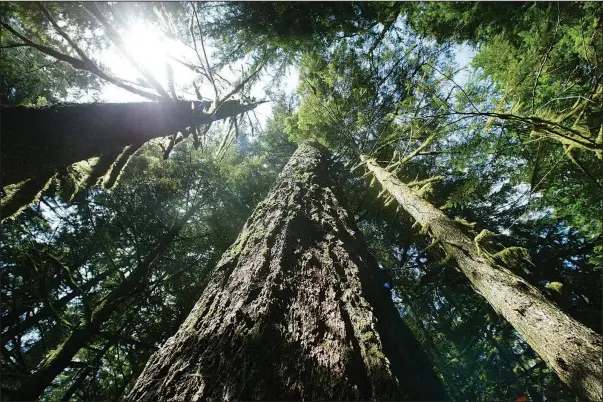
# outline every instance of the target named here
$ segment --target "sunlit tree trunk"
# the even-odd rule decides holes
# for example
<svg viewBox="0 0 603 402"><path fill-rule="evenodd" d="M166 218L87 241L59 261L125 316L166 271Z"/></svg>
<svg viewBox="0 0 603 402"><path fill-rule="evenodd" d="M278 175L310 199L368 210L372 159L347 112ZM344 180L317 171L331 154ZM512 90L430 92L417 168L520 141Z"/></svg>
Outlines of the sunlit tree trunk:
<svg viewBox="0 0 603 402"><path fill-rule="evenodd" d="M408 328L404 326L387 290L378 279L378 267L367 251L358 230L335 195L332 181L328 179L325 155L318 145L306 143L299 146L265 200L258 205L235 242L222 256L205 291L177 333L150 359L128 397L130 401L155 400L325 400L346 399L445 400L442 387Z"/></svg>
<svg viewBox="0 0 603 402"><path fill-rule="evenodd" d="M373 158L361 157L380 183L421 226L429 229L434 238L440 241L447 255L455 259L460 269L468 278L476 291L484 297L496 311L506 319L526 341L572 390L588 400L597 401L602 400L603 368L603 342L600 336L563 312L546 298L540 291L504 267L491 264L481 256L474 241L459 228L456 223L427 201L416 194L405 184L379 165Z"/></svg>

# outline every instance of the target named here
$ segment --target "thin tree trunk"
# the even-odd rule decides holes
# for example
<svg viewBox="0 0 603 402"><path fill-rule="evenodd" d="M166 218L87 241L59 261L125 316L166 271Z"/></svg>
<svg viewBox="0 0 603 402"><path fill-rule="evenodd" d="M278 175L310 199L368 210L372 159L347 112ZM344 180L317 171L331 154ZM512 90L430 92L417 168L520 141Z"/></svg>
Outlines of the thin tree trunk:
<svg viewBox="0 0 603 402"><path fill-rule="evenodd" d="M59 374L70 364L71 360L82 347L86 346L93 337L97 335L102 326L110 319L112 314L143 286L145 280L154 262L168 247L186 223L199 209L204 204L200 202L188 210L172 227L143 261L139 263L126 279L95 308L89 322L73 331L62 345L42 362L39 367L25 383L21 385L12 397L13 400L31 401L37 399Z"/></svg>
<svg viewBox="0 0 603 402"><path fill-rule="evenodd" d="M51 176L58 169L94 157L104 155L119 154L125 146L143 143L154 138L167 136L191 127L234 116L254 108L256 104L239 105L216 117L192 109L196 102L184 101L167 101L161 102L73 104L44 107L31 107L13 106L0 108L1 128L1 174L0 178L2 186L17 183L31 178Z"/></svg>
<svg viewBox="0 0 603 402"><path fill-rule="evenodd" d="M258 205L236 241L222 256L205 291L179 330L148 362L127 399L132 400L249 400L420 399L445 400L443 388L409 330L404 326L387 290L377 281L378 265L369 255L356 227L333 193L333 183L328 180L325 154L316 144L305 143L299 146L265 200Z"/></svg>
<svg viewBox="0 0 603 402"><path fill-rule="evenodd" d="M67 389L61 399L61 401L69 401L82 385L87 377L92 373L97 372L102 362L102 359L106 353L106 352L114 345L110 342L105 345L89 363L78 373L70 387Z"/></svg>
<svg viewBox="0 0 603 402"><path fill-rule="evenodd" d="M603 345L602 337L564 313L552 303L536 288L504 267L491 264L481 257L473 240L460 229L455 222L424 199L415 194L411 189L382 167L372 158L362 156L363 161L383 186L420 225L429 229L435 239L439 240L448 255L455 259L460 269L468 278L476 291L484 297L496 311L504 317L518 332L525 340L571 389L582 397L594 401L602 401L603 367L602 355Z"/></svg>
<svg viewBox="0 0 603 402"><path fill-rule="evenodd" d="M48 305L44 305L38 312L21 321L19 317L28 311L21 311L18 313L14 313L5 319L3 317L2 324L3 328L9 328L4 332L2 334L2 345L6 344L7 341L20 334L26 330L36 325L41 321L54 317L54 314ZM53 308L58 311L62 311L65 306L79 294L75 291L72 292L55 301L53 304ZM95 286L100 282L116 272L107 271L96 276L82 286L83 291L87 291Z"/></svg>

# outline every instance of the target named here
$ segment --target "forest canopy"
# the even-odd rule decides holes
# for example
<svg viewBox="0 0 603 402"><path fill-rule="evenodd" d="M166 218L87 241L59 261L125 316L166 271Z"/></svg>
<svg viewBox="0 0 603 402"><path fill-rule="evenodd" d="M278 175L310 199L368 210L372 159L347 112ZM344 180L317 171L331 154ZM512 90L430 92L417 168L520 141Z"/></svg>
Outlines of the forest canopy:
<svg viewBox="0 0 603 402"><path fill-rule="evenodd" d="M603 400L602 278L603 258L603 7L595 2L4 2L0 4L1 254L1 400L331 400L481 400L486 401Z"/></svg>

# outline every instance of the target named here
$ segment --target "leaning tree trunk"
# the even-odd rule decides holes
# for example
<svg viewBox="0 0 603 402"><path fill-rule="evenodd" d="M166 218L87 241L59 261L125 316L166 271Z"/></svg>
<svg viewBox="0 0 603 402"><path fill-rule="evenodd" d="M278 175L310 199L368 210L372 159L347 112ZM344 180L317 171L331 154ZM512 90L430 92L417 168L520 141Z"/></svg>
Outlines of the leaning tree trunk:
<svg viewBox="0 0 603 402"><path fill-rule="evenodd" d="M196 126L231 117L254 108L256 104L242 105L238 103L227 110L223 107L212 115L201 112L199 102L183 101L166 101L161 102L72 104L41 107L7 106L0 108L1 128L1 174L0 179L2 186L18 183L31 178L51 176L57 168L63 168L84 160L103 155L118 155L126 146L140 144L154 138L168 136L191 126Z"/></svg>
<svg viewBox="0 0 603 402"><path fill-rule="evenodd" d="M445 399L442 386L408 329L404 326L387 290L377 280L378 268L361 240L358 230L335 196L327 175L326 158L318 145L306 143L299 146L265 200L257 206L238 238L220 260L205 291L177 333L151 358L128 396L128 400L250 400L419 399Z"/></svg>
<svg viewBox="0 0 603 402"><path fill-rule="evenodd" d="M603 342L601 336L570 317L543 296L539 290L503 267L489 263L486 259L481 256L473 239L468 236L447 216L424 199L420 197L392 174L378 165L374 159L364 156L363 160L382 185L419 224L430 231L436 240L440 242L447 255L455 259L460 269L468 278L477 292L483 296L495 310L505 318L526 341L569 387L584 398L594 401L602 401L603 367Z"/></svg>

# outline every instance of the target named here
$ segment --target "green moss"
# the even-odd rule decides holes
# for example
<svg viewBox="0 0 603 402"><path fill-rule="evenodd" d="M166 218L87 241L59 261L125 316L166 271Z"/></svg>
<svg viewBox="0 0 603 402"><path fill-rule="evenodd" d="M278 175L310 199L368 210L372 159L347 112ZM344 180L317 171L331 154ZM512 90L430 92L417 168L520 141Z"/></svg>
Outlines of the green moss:
<svg viewBox="0 0 603 402"><path fill-rule="evenodd" d="M375 333L374 335L373 331L368 331L363 333L362 332L361 339L362 341L367 343L371 343L375 341L376 340Z"/></svg>
<svg viewBox="0 0 603 402"><path fill-rule="evenodd" d="M385 356L381 350L377 345L378 344L374 343L368 348L367 353L367 355L372 358L377 360L381 360L385 358Z"/></svg>
<svg viewBox="0 0 603 402"><path fill-rule="evenodd" d="M529 251L525 248L521 247L508 247L496 253L492 256L494 260L498 260L508 266L515 265L520 263L522 259L527 261L531 263L530 255Z"/></svg>
<svg viewBox="0 0 603 402"><path fill-rule="evenodd" d="M474 222L470 222L464 219L459 217L455 217L454 220L462 225L471 229L473 229L476 223Z"/></svg>
<svg viewBox="0 0 603 402"><path fill-rule="evenodd" d="M562 288L563 288L563 284L559 282L551 282L546 285L545 284L545 288L549 289L558 293L561 294Z"/></svg>
<svg viewBox="0 0 603 402"><path fill-rule="evenodd" d="M427 251L433 248L438 245L441 241L440 237L435 237L434 239L433 237L431 244L427 246L424 250L425 251Z"/></svg>
<svg viewBox="0 0 603 402"><path fill-rule="evenodd" d="M41 365L44 367L48 366L59 354L62 351L63 345L61 345L55 349L52 349L48 352Z"/></svg>
<svg viewBox="0 0 603 402"><path fill-rule="evenodd" d="M428 182L419 189L415 191L416 195L420 197L424 198L433 193L435 189L434 190L433 182Z"/></svg>
<svg viewBox="0 0 603 402"><path fill-rule="evenodd" d="M50 185L52 177L44 176L41 176L18 183L4 187L6 194L2 199L0 211L0 215L2 220L12 217L16 215L30 204L37 202L44 191Z"/></svg>
<svg viewBox="0 0 603 402"><path fill-rule="evenodd" d="M245 225L241 233L234 243L231 247L230 251L231 255L234 254L238 254L241 252L244 245L250 233L248 229L247 225Z"/></svg>
<svg viewBox="0 0 603 402"><path fill-rule="evenodd" d="M445 258L439 261L438 264L438 265L443 266L447 265L448 263L452 261L453 258L451 254L446 254Z"/></svg>
<svg viewBox="0 0 603 402"><path fill-rule="evenodd" d="M474 238L474 244L475 244L478 255L482 256L483 257L487 257L487 253L485 251L482 247L488 239L493 239L496 235L492 232L488 230L484 229Z"/></svg>
<svg viewBox="0 0 603 402"><path fill-rule="evenodd" d="M422 226L420 231L419 234L424 235L428 234L428 233L430 229L430 225L428 224L426 224Z"/></svg>

